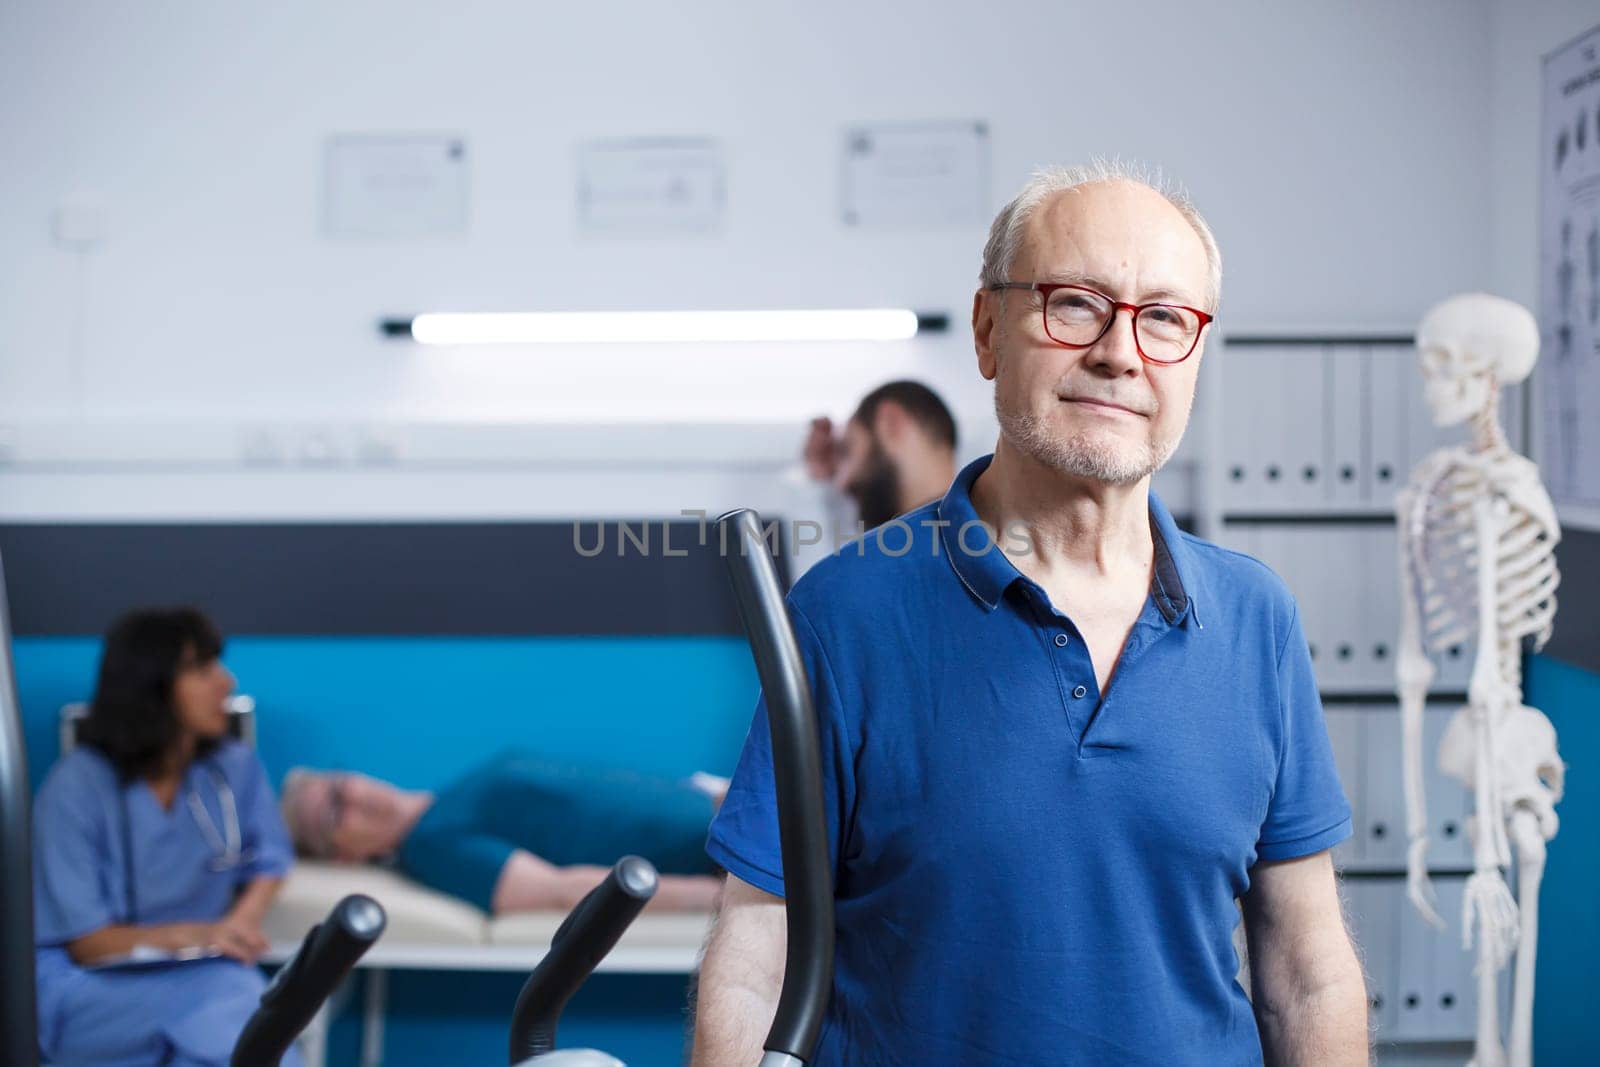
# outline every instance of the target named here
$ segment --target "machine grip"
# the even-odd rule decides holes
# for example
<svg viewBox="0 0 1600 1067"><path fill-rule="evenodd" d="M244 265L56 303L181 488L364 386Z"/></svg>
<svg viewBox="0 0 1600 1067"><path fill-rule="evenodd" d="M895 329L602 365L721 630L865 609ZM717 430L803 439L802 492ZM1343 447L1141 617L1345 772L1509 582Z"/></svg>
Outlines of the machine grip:
<svg viewBox="0 0 1600 1067"><path fill-rule="evenodd" d="M625 856L617 862L604 881L589 892L569 914L552 939L551 949L529 977L517 999L510 1030L510 1064L519 1064L532 1057L553 1051L558 1021L566 1003L614 946L655 893L660 882L655 867L639 856Z"/></svg>
<svg viewBox="0 0 1600 1067"><path fill-rule="evenodd" d="M20 712L14 681L3 568L0 568L0 1063L31 1067L38 1062L31 865L30 789Z"/></svg>
<svg viewBox="0 0 1600 1067"><path fill-rule="evenodd" d="M292 958L279 970L262 995L260 1005L244 1027L231 1060L232 1067L277 1067L283 1054L357 962L385 931L386 913L373 898L354 893L341 900L322 923L312 928Z"/></svg>
<svg viewBox="0 0 1600 1067"><path fill-rule="evenodd" d="M831 990L835 934L832 879L824 808L819 731L810 684L788 613L775 566L764 539L759 516L751 509L738 509L718 517L719 545L726 561L767 704L783 866L788 945L782 990L774 1021L764 1046L769 1054L804 1062L812 1057Z"/></svg>

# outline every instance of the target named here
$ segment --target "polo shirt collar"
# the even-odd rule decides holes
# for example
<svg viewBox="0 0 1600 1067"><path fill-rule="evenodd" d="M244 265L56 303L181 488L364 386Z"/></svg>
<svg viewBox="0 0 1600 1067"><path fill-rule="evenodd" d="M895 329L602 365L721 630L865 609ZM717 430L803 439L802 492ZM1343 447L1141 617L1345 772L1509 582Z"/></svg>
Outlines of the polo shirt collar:
<svg viewBox="0 0 1600 1067"><path fill-rule="evenodd" d="M1197 577L1189 545L1167 508L1153 490L1148 493L1150 521L1154 551L1154 564L1151 590L1152 596L1170 626L1188 618L1195 618L1198 625L1192 594Z"/></svg>
<svg viewBox="0 0 1600 1067"><path fill-rule="evenodd" d="M995 609L1012 583L1024 577L1008 557L984 535L974 532L962 533L969 523L981 523L970 498L972 486L994 458L992 454L976 459L959 472L937 509L945 554L960 581L989 612ZM1194 588L1194 566L1189 548L1168 509L1153 491L1148 494L1150 522L1154 547L1154 571L1151 587L1152 599L1170 626L1194 614L1194 602L1188 591Z"/></svg>

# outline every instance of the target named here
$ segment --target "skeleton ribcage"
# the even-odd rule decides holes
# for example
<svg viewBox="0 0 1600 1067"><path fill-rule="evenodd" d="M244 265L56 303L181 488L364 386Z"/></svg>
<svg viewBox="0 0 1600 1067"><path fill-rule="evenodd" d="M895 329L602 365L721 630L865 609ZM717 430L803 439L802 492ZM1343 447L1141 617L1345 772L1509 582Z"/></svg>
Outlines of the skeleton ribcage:
<svg viewBox="0 0 1600 1067"><path fill-rule="evenodd" d="M1478 637L1478 540L1472 503L1487 492L1495 502L1496 618L1504 678L1517 679L1520 674L1518 660L1520 640L1530 635L1541 645L1549 636L1556 605L1554 593L1559 580L1550 534L1534 515L1487 484L1480 469L1455 465L1436 485L1424 503L1420 534L1421 558L1416 563L1420 585L1425 647L1435 653Z"/></svg>

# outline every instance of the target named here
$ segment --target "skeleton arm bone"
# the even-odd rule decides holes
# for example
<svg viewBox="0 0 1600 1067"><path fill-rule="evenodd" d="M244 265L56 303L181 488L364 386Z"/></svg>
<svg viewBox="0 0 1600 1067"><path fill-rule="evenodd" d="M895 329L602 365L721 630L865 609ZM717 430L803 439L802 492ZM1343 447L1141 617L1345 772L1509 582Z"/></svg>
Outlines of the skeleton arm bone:
<svg viewBox="0 0 1600 1067"><path fill-rule="evenodd" d="M1414 555L1421 549L1415 526L1425 505L1426 484L1421 491L1405 490L1399 494L1400 535L1398 556L1401 597L1401 628L1397 660L1397 674L1402 722L1402 767L1408 841L1407 866L1408 897L1423 917L1440 930L1446 925L1436 912L1436 894L1426 872L1427 830L1426 800L1422 769L1423 726L1424 701L1436 670L1424 651L1420 618L1421 584Z"/></svg>
<svg viewBox="0 0 1600 1067"><path fill-rule="evenodd" d="M1464 890L1463 943L1469 946L1475 915L1486 954L1479 959L1497 971L1514 950L1518 928L1517 908L1501 871L1510 863L1496 764L1495 726L1505 708L1520 703L1514 690L1499 672L1500 635L1496 616L1497 596L1496 526L1492 499L1486 495L1475 502L1474 515L1478 550L1478 646L1468 691L1475 729L1475 869Z"/></svg>

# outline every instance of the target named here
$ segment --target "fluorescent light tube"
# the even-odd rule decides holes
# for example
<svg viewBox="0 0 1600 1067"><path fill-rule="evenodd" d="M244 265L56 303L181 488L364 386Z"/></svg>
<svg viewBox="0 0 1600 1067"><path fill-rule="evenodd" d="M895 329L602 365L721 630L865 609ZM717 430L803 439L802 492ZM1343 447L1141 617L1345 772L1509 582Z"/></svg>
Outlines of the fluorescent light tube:
<svg viewBox="0 0 1600 1067"><path fill-rule="evenodd" d="M918 334L919 327L940 329L942 316L921 316L907 309L849 309L841 310L470 313L430 313L417 316L409 322L411 338L425 345L614 343L618 344L807 341L879 341L908 339Z"/></svg>

